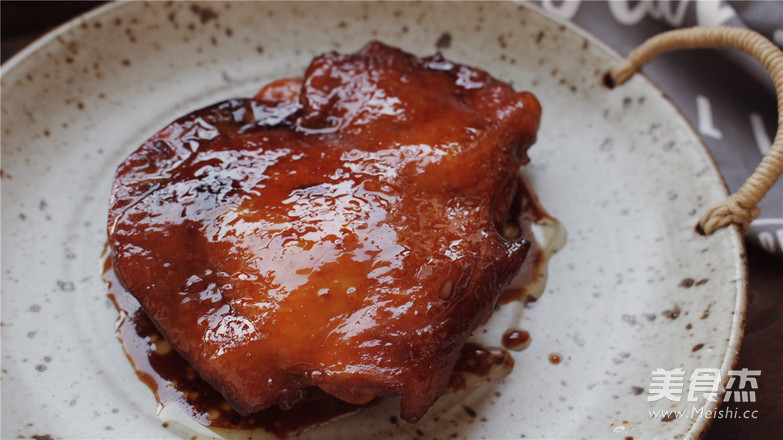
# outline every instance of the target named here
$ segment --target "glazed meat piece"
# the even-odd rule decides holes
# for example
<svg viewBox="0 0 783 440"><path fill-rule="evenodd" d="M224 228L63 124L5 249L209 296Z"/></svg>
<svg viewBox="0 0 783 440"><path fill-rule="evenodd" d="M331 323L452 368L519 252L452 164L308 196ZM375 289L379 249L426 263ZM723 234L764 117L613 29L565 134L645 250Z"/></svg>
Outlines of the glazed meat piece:
<svg viewBox="0 0 783 440"><path fill-rule="evenodd" d="M153 136L119 166L113 188L107 232L117 275L175 349L243 415L277 404L285 409L298 401L307 387L316 387L345 401L359 405L383 396L401 396L401 417L409 422L419 419L446 389L450 373L468 337L492 310L502 290L524 261L529 242L502 235L516 191L518 166L526 161L525 150L534 142L541 109L533 94L516 91L480 70L452 63L438 56L419 58L376 42L352 55L329 53L315 58L302 79L278 81L263 89L256 98L225 101L184 116Z"/></svg>

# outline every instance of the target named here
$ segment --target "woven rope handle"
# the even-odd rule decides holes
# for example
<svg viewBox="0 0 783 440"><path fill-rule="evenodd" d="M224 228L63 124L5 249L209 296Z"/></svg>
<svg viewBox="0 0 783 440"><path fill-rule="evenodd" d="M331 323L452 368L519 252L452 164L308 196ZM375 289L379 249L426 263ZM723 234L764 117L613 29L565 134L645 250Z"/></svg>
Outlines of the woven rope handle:
<svg viewBox="0 0 783 440"><path fill-rule="evenodd" d="M758 217L760 209L757 205L783 173L783 52L763 36L747 29L724 26L719 27L698 27L669 31L651 38L629 54L628 58L611 70L608 79L615 84L620 85L624 83L646 64L659 54L670 51L683 49L716 48L730 47L743 51L759 60L769 72L773 80L777 96L778 112L778 128L771 148L753 173L735 194L730 195L726 200L711 207L703 216L696 228L707 235L730 224L737 224L743 232L747 231L751 221Z"/></svg>

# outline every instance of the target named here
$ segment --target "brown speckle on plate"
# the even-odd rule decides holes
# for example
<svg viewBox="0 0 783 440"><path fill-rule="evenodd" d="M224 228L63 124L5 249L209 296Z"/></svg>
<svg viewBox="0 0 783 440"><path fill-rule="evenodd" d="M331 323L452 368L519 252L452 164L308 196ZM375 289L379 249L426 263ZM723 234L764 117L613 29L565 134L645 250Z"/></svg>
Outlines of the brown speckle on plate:
<svg viewBox="0 0 783 440"><path fill-rule="evenodd" d="M688 288L689 288L693 286L695 282L694 279L690 278L685 278L680 282L679 287Z"/></svg>
<svg viewBox="0 0 783 440"><path fill-rule="evenodd" d="M664 310L661 314L666 317L672 320L676 319L680 316L681 310L678 305L674 305L673 309L669 310Z"/></svg>
<svg viewBox="0 0 783 440"><path fill-rule="evenodd" d="M669 422L673 421L676 417L677 416L673 413L669 413L660 418L662 422Z"/></svg>
<svg viewBox="0 0 783 440"><path fill-rule="evenodd" d="M435 44L436 48L440 50L443 49L448 49L451 45L452 41L452 37L450 33L444 31L438 39Z"/></svg>
<svg viewBox="0 0 783 440"><path fill-rule="evenodd" d="M712 308L713 303L712 303L710 304L709 304L700 317L701 320L703 320L709 317L711 306Z"/></svg>

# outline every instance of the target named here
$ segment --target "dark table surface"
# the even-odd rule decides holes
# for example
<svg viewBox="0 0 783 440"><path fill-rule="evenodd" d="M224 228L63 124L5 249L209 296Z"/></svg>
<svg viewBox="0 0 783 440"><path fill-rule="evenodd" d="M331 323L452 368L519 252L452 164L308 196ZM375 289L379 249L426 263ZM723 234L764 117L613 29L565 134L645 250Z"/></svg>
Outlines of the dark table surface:
<svg viewBox="0 0 783 440"><path fill-rule="evenodd" d="M758 419L716 420L706 438L710 440L727 439L783 439L783 369L780 364L783 359L783 260L752 245L747 245L747 253L749 272L749 290L747 324L738 367L762 371L755 402L737 404L740 410L757 410ZM86 1L78 2L23 2L1 1L0 14L2 18L0 55L3 62L51 29L77 15L95 7L103 2ZM677 103L676 91L661 87ZM695 126L697 121L691 121Z"/></svg>

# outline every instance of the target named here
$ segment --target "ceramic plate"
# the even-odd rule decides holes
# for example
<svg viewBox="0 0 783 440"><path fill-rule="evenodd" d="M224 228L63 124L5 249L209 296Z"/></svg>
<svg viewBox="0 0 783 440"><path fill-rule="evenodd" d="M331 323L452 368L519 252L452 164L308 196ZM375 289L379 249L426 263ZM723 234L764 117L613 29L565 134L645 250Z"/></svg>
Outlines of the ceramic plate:
<svg viewBox="0 0 783 440"><path fill-rule="evenodd" d="M391 423L400 402L391 399L368 411L308 432L300 438L364 439L369 438L676 438L703 433L711 419L691 415L691 408L715 409L715 402L687 400L688 377L698 368L720 369L724 377L735 361L742 333L746 285L741 236L730 228L705 238L694 233L694 225L705 208L728 195L715 166L690 126L659 90L641 76L612 91L601 86L601 76L620 58L592 36L530 8L511 3L131 3L109 4L54 31L8 62L2 73L2 438L48 434L58 438L168 438L176 435L161 425L153 394L135 375L114 333L116 311L106 296L101 263L110 186L116 166L147 137L180 115L226 98L251 95L264 84L277 78L300 75L313 56L329 50L353 52L374 38L423 56L439 50L452 60L484 68L497 77L536 93L545 109L538 142L530 152L532 163L524 169L547 209L565 225L569 237L566 246L551 260L549 286L532 307L504 306L476 337L489 345L499 345L502 332L511 327L529 330L533 344L515 355L516 367L506 380L443 397L417 425ZM648 401L652 370L683 368L686 388L679 403L668 399ZM651 411L685 409L686 417L672 419ZM553 352L563 359L558 365L548 361Z"/></svg>

